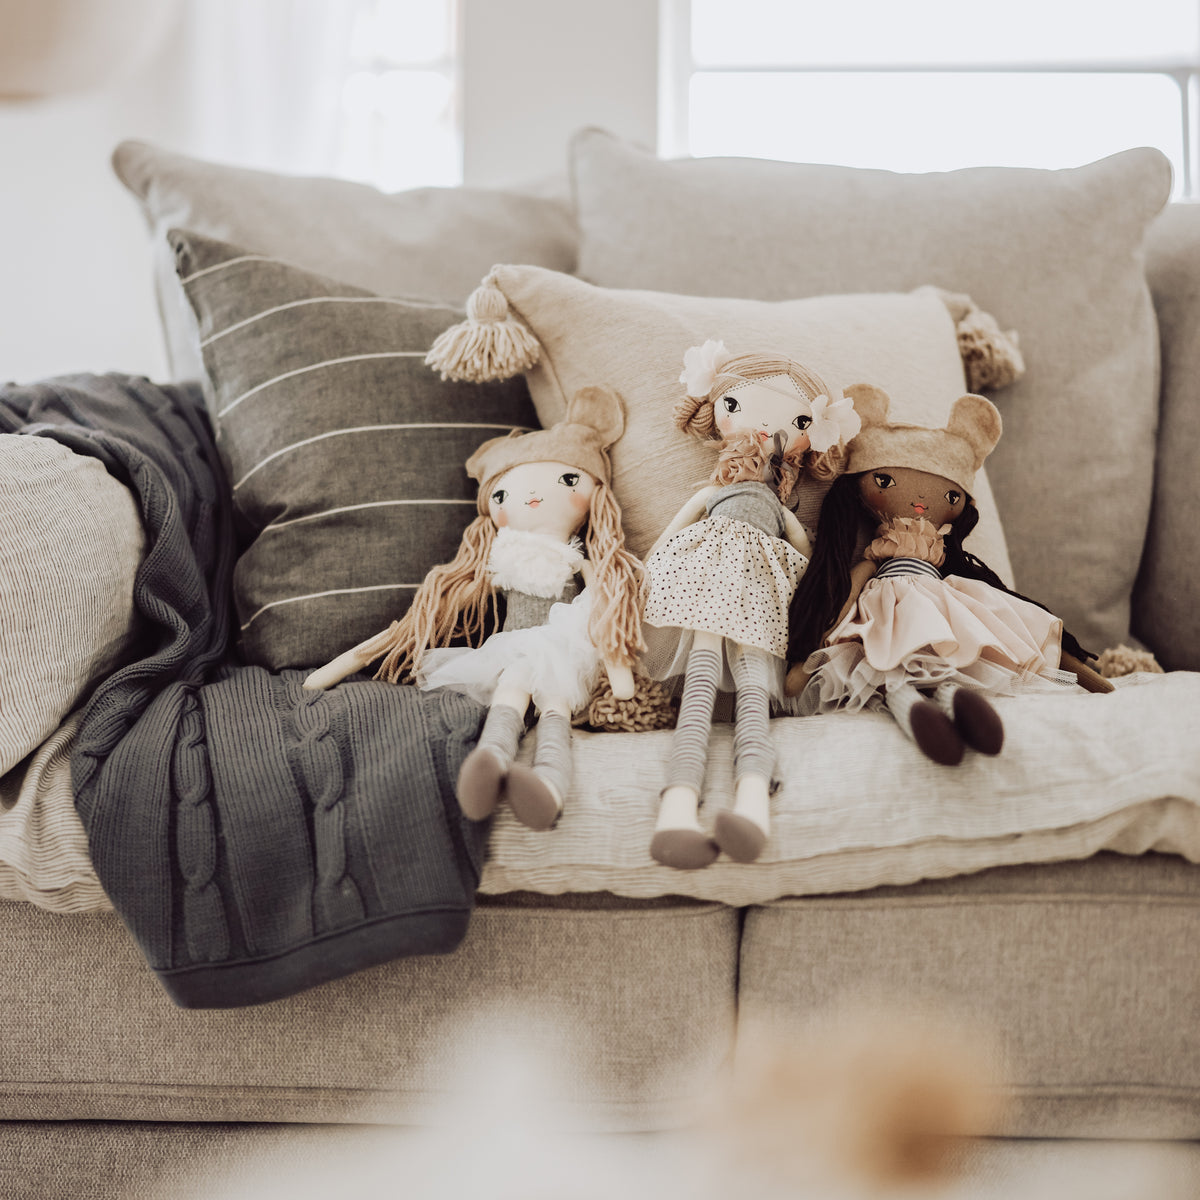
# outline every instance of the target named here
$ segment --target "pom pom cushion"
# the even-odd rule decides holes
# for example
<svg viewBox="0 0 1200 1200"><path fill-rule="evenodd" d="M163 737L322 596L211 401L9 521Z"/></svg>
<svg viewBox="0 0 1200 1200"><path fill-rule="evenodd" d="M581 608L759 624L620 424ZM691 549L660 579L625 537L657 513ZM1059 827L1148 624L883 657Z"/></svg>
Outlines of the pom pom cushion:
<svg viewBox="0 0 1200 1200"><path fill-rule="evenodd" d="M614 492L621 506L630 551L643 557L686 499L709 478L715 462L713 448L675 429L670 412L685 390L679 380L685 351L711 338L721 339L733 354L760 350L785 353L814 370L836 391L855 383L872 383L888 391L894 412L917 424L942 425L954 400L967 390L954 318L938 290L926 287L910 293L836 295L777 302L685 296L666 293L603 288L557 272L530 266L497 266L469 306L482 309L481 295L498 288L516 321L528 327L540 346L540 358L525 374L542 425L562 419L568 397L580 387L593 383L618 390L626 405L626 431L611 450ZM982 519L968 546L1004 577L1010 570L1000 520L984 473L979 474L976 491ZM814 521L823 489L810 488L798 514L803 522Z"/></svg>
<svg viewBox="0 0 1200 1200"><path fill-rule="evenodd" d="M480 443L515 428L532 429L538 424L523 379L480 386L442 382L422 361L434 338L464 315L452 307L385 298L198 234L172 233L179 273L199 327L209 379L210 407L240 526L241 546L233 580L242 651L247 661L274 669L314 667L380 630L403 613L429 568L453 558L465 527L476 514L475 488L463 464Z"/></svg>
<svg viewBox="0 0 1200 1200"><path fill-rule="evenodd" d="M1098 651L1129 638L1131 593L1146 534L1155 464L1158 337L1143 265L1143 236L1170 193L1170 163L1155 149L1134 149L1083 167L1058 171L982 168L924 175L745 159L662 160L593 129L576 137L570 154L581 235L578 273L599 285L778 300L832 292L905 290L926 283L965 293L1019 333L1027 370L1023 380L997 398L1006 432L989 463L1019 589L1052 608L1086 645Z"/></svg>
<svg viewBox="0 0 1200 1200"><path fill-rule="evenodd" d="M484 271L497 261L531 262L561 270L573 268L577 235L568 204L556 198L472 188L421 188L388 195L364 184L330 178L289 176L208 162L138 141L125 141L114 150L113 167L119 179L139 201L151 234L156 286L174 379L202 379L204 371L192 312L179 286L167 233L173 227L184 228L287 260L299 266L384 295L461 303Z"/></svg>
<svg viewBox="0 0 1200 1200"><path fill-rule="evenodd" d="M39 747L60 725L69 712L83 701L93 684L123 662L138 632L133 601L134 579L143 553L143 530L131 493L95 459L77 454L52 439L21 434L0 434L0 777Z"/></svg>

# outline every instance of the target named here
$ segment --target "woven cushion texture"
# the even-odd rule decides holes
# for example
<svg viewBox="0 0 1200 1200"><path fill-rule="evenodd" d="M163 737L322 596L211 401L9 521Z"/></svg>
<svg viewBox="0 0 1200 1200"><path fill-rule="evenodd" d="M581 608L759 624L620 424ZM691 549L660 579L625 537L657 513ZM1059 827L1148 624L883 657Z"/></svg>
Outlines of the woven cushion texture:
<svg viewBox="0 0 1200 1200"><path fill-rule="evenodd" d="M1019 333L1028 372L1022 381L994 397L1005 419L1005 436L988 462L1019 588L1057 612L1082 642L1098 651L1129 638L1130 596L1146 533L1154 474L1158 389L1156 327L1143 267L1142 236L1170 194L1170 163L1155 149L1134 149L1083 167L1057 171L981 168L923 175L744 159L661 160L594 129L577 136L572 145L572 173L581 233L578 274L600 285L775 299L837 292L906 290L926 283L969 294L979 306Z"/></svg>
<svg viewBox="0 0 1200 1200"><path fill-rule="evenodd" d="M489 1028L522 1033L535 1047L550 1048L566 1073L564 1108L593 1130L657 1128L678 1120L680 1107L721 1069L733 1047L739 913L723 906L676 903L559 906L540 897L529 906L483 905L474 912L465 940L453 954L417 957L374 967L274 1003L223 1011L184 1011L172 1005L112 913L83 914L64 919L23 904L0 905L6 929L6 967L0 974L0 1003L27 1016L6 1034L0 1106L1 1119L349 1122L406 1122L424 1114L443 1097L452 1073L486 1063ZM29 1005L33 983L55 1003Z"/></svg>
<svg viewBox="0 0 1200 1200"><path fill-rule="evenodd" d="M389 195L364 184L333 178L292 176L213 163L138 141L124 141L113 152L113 166L118 178L139 201L150 232L158 297L173 379L202 379L203 369L194 319L177 281L167 231L182 227L293 262L302 267L383 294L461 304L482 273L496 261L530 262L565 271L573 268L578 235L567 203L555 198L475 188L419 188Z"/></svg>
<svg viewBox="0 0 1200 1200"><path fill-rule="evenodd" d="M374 633L402 614L430 567L453 559L466 524L475 516L475 489L463 464L481 441L538 423L522 379L482 386L441 382L422 360L435 336L463 316L451 307L384 298L199 235L177 231L172 235L179 270L201 331L211 393L211 412L238 515L242 548L233 580L243 655L248 661L275 669L316 666Z"/></svg>
<svg viewBox="0 0 1200 1200"><path fill-rule="evenodd" d="M0 776L38 747L84 697L93 683L121 663L137 632L132 588L144 545L141 525L131 493L96 460L78 454L48 438L0 434Z"/></svg>
<svg viewBox="0 0 1200 1200"><path fill-rule="evenodd" d="M529 266L498 266L492 274L512 309L532 329L542 347L540 361L525 374L543 426L562 418L568 397L585 384L604 384L620 392L626 407L626 429L612 450L614 492L621 506L627 541L633 553L643 556L685 501L708 479L716 463L715 446L678 431L670 412L685 390L679 379L685 351L709 338L722 339L732 354L760 351L784 353L816 371L834 391L859 382L874 383L890 393L893 417L940 425L966 387L954 324L944 303L933 289L921 288L909 293L826 296L776 303L602 288L560 273ZM976 488L982 518L969 547L1003 576L1010 570L1004 536L984 473ZM800 520L813 525L826 487L801 481Z"/></svg>

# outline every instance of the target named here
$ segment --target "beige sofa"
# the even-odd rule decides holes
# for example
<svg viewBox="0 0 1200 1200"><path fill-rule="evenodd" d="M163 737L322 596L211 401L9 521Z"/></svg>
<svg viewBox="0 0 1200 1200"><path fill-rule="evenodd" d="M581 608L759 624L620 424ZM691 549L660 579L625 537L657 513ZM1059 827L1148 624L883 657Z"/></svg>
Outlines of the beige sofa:
<svg viewBox="0 0 1200 1200"><path fill-rule="evenodd" d="M804 242L793 295L904 290L924 282L968 293L1021 335L1030 389L1049 373L1054 402L1032 414L1020 392L1005 411L1012 450L990 472L1018 583L1059 609L1096 650L1139 638L1170 672L1125 678L1112 697L1067 697L1030 712L1008 701L1011 763L992 776L909 761L875 715L773 722L788 785L777 801L776 843L758 864L672 874L645 855L665 734L579 734L577 786L560 829L535 836L500 814L466 941L449 956L395 961L268 1005L209 1012L175 1009L102 899L66 914L7 900L0 1000L8 1016L0 1069L1 1193L11 1197L175 1195L202 1164L293 1158L332 1143L332 1126L414 1122L438 1098L462 1052L488 1047L472 1021L508 1014L566 1070L561 1112L585 1128L612 1132L673 1128L688 1119L690 1099L714 1082L746 1032L782 1014L798 1019L856 997L925 1000L984 1019L1001 1040L1010 1104L1003 1133L1017 1139L1200 1140L1200 967L1193 949L1200 910L1200 773L1192 731L1200 726L1200 570L1189 507L1200 418L1200 209L1177 203L1155 217L1166 190L1151 158L1083 173L961 173L907 187L902 177L767 164L664 163L592 132L573 146L574 209L558 199L471 194L392 201L342 184L241 174L132 144L118 151L117 170L145 205L156 240L168 226L188 226L381 292L460 301L493 259L578 271L598 285L784 300L786 287L754 288L781 254L781 220ZM1115 529L1105 513L1066 536L1097 538L1080 555L1026 538L1058 486L1068 510L1096 510L1120 488L1113 470L1140 478ZM165 260L160 295L179 374L198 370L173 277ZM891 798L872 775L865 818L844 781L854 756L890 756ZM729 729L715 730L708 810L728 801ZM979 286L1005 260L1010 274L1042 268L1046 285L1019 314L1020 280ZM925 279L890 253L885 211L906 231L905 254L931 262ZM1107 566L1081 579L1099 545L1125 563L1123 592ZM738 195L771 199L753 228L739 224ZM865 249L839 276L829 245L842 237ZM978 236L955 251L961 277L937 253L965 227ZM1109 306L1118 346L1088 309ZM442 252L474 237L472 262ZM1133 391L1150 387L1151 408L1136 414ZM367 243L390 227L392 257ZM646 256L657 243L667 265L656 275ZM1042 784L1048 818L1031 824ZM536 329L563 356L556 329ZM903 833L870 838L890 821ZM1109 434L1088 427L1108 413ZM701 258L696 277L677 268Z"/></svg>

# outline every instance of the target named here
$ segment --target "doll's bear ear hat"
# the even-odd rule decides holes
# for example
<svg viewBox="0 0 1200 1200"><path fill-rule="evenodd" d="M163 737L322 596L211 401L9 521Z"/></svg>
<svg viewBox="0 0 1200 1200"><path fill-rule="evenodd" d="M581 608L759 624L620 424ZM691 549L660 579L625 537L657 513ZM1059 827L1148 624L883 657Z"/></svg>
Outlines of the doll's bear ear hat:
<svg viewBox="0 0 1200 1200"><path fill-rule="evenodd" d="M943 476L969 495L973 494L975 475L1001 436L1002 424L999 412L989 400L980 395L965 394L954 402L946 425L938 430L889 420L890 400L885 392L871 385L858 384L846 389L862 422L862 428L849 444L846 472L852 474L889 467L907 467Z"/></svg>
<svg viewBox="0 0 1200 1200"><path fill-rule="evenodd" d="M559 462L582 469L606 485L611 483L611 464L607 449L624 433L625 419L621 400L616 392L597 386L588 386L578 390L568 403L565 418L548 429L524 433L516 432L484 442L466 462L468 476L482 483L520 464L532 462Z"/></svg>

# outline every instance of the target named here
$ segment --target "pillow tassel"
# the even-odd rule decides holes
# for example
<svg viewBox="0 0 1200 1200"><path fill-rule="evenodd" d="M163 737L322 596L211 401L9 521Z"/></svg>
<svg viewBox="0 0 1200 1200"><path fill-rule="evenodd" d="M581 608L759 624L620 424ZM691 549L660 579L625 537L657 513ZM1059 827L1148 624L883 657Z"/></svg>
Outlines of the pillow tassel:
<svg viewBox="0 0 1200 1200"><path fill-rule="evenodd" d="M541 347L531 330L511 312L493 271L467 299L467 320L446 330L435 340L425 360L426 364L440 371L442 379L481 382L506 379L523 372L534 365L540 357Z"/></svg>
<svg viewBox="0 0 1200 1200"><path fill-rule="evenodd" d="M1024 374L1025 366L1019 346L1019 339L1016 330L1002 331L995 317L979 308L969 295L951 292L936 289L955 323L956 334L968 390L974 393L998 390L1020 379Z"/></svg>

